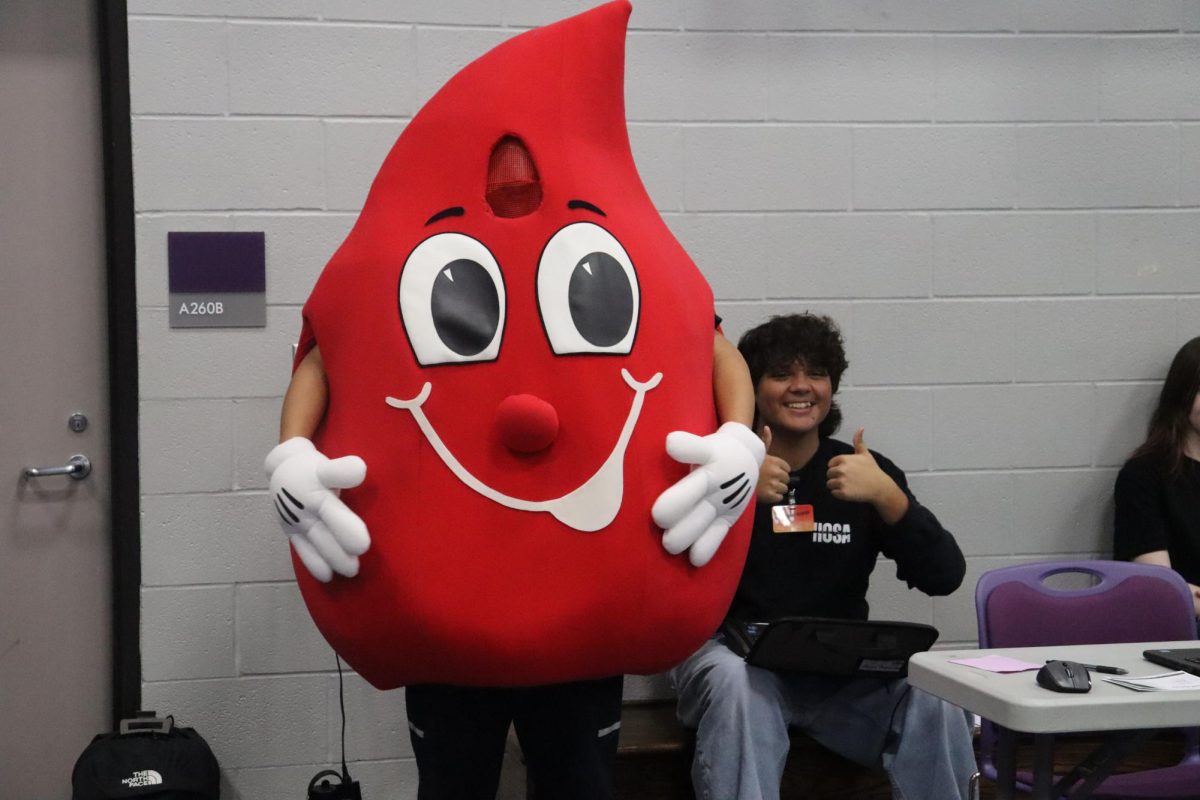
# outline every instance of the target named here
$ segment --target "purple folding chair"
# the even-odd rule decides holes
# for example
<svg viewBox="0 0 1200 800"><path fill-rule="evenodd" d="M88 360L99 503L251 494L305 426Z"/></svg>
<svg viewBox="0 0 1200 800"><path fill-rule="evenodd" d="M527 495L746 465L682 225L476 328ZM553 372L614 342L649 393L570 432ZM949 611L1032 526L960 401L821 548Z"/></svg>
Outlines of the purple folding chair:
<svg viewBox="0 0 1200 800"><path fill-rule="evenodd" d="M1048 562L1007 567L984 573L976 586L976 605L980 647L1015 647L1187 640L1197 638L1197 625L1190 589L1182 577L1171 568L1125 562L1095 560ZM1175 766L1110 776L1096 787L1091 797L1130 800L1145 798L1200 798L1200 748L1196 729L1187 730L1188 747L1184 758ZM995 782L997 775L995 759L997 728L985 719L980 729L981 773ZM1046 578L1067 573L1080 573L1098 582L1085 588L1060 589L1046 585ZM1030 775L1018 773L1018 786L1028 792Z"/></svg>

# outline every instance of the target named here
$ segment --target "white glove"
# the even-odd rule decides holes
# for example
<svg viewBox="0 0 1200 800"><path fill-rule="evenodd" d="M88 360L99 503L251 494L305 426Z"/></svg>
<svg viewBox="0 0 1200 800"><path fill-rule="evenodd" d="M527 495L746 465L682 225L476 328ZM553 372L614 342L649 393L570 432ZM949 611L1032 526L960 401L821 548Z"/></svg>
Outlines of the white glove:
<svg viewBox="0 0 1200 800"><path fill-rule="evenodd" d="M331 460L316 450L312 442L304 437L293 437L273 448L266 458L264 466L270 481L270 492L282 529L309 572L320 582L329 582L335 572L348 577L356 576L359 568L358 556L369 549L370 539L364 522L338 498L339 489L357 487L366 477L366 464L358 456L347 456Z"/></svg>
<svg viewBox="0 0 1200 800"><path fill-rule="evenodd" d="M652 518L664 531L663 546L670 553L677 554L690 547L689 560L695 567L703 566L712 558L730 528L753 498L759 469L765 456L765 446L759 437L742 423L726 422L716 432L703 437L680 431L669 433L666 443L667 454L679 462L696 465L689 474L663 492L652 506Z"/></svg>

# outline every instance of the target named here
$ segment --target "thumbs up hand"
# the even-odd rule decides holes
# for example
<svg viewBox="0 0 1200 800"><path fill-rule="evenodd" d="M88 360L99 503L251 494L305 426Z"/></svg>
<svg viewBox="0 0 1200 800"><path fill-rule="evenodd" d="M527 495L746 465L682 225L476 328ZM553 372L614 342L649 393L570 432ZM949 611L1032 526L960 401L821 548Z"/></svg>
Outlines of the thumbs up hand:
<svg viewBox="0 0 1200 800"><path fill-rule="evenodd" d="M848 501L870 503L887 525L894 525L906 514L910 506L909 497L890 476L881 469L863 441L864 428L859 428L853 438L854 453L837 456L830 460L827 473L827 485L835 498Z"/></svg>
<svg viewBox="0 0 1200 800"><path fill-rule="evenodd" d="M863 441L864 428L859 428L853 437L854 453L839 455L829 461L827 476L827 485L833 495L838 499L849 501L875 503L892 489L898 488L895 483L879 466Z"/></svg>
<svg viewBox="0 0 1200 800"><path fill-rule="evenodd" d="M772 440L772 434L769 426L764 425L760 437L768 452L760 468L756 491L756 496L759 502L772 503L780 502L786 494L790 476L790 466L787 461L769 453Z"/></svg>

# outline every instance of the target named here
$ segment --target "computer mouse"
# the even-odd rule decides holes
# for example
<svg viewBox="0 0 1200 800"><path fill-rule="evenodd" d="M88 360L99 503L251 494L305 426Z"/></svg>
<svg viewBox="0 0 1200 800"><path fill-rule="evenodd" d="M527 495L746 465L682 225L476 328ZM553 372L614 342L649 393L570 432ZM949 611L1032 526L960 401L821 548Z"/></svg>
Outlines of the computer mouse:
<svg viewBox="0 0 1200 800"><path fill-rule="evenodd" d="M1091 683L1089 671L1081 664L1073 661L1051 660L1037 672L1037 683L1041 686L1056 692L1083 693L1090 691Z"/></svg>

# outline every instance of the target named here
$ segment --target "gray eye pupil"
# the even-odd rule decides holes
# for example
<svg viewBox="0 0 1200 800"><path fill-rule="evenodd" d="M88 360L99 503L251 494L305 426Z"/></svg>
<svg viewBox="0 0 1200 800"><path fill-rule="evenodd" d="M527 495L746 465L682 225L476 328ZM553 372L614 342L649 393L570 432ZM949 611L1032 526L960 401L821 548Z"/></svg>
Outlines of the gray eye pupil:
<svg viewBox="0 0 1200 800"><path fill-rule="evenodd" d="M493 339L499 324L499 294L493 278L479 263L469 259L457 259L444 266L434 282L431 298L431 311L435 329L439 337L448 348L460 356L473 356L484 350Z"/></svg>
<svg viewBox="0 0 1200 800"><path fill-rule="evenodd" d="M630 329L633 319L633 288L625 271L617 260L607 253L597 251L589 254L578 262L571 275L568 288L568 299L572 320L582 337L591 344L598 347L612 346L623 340Z"/></svg>

